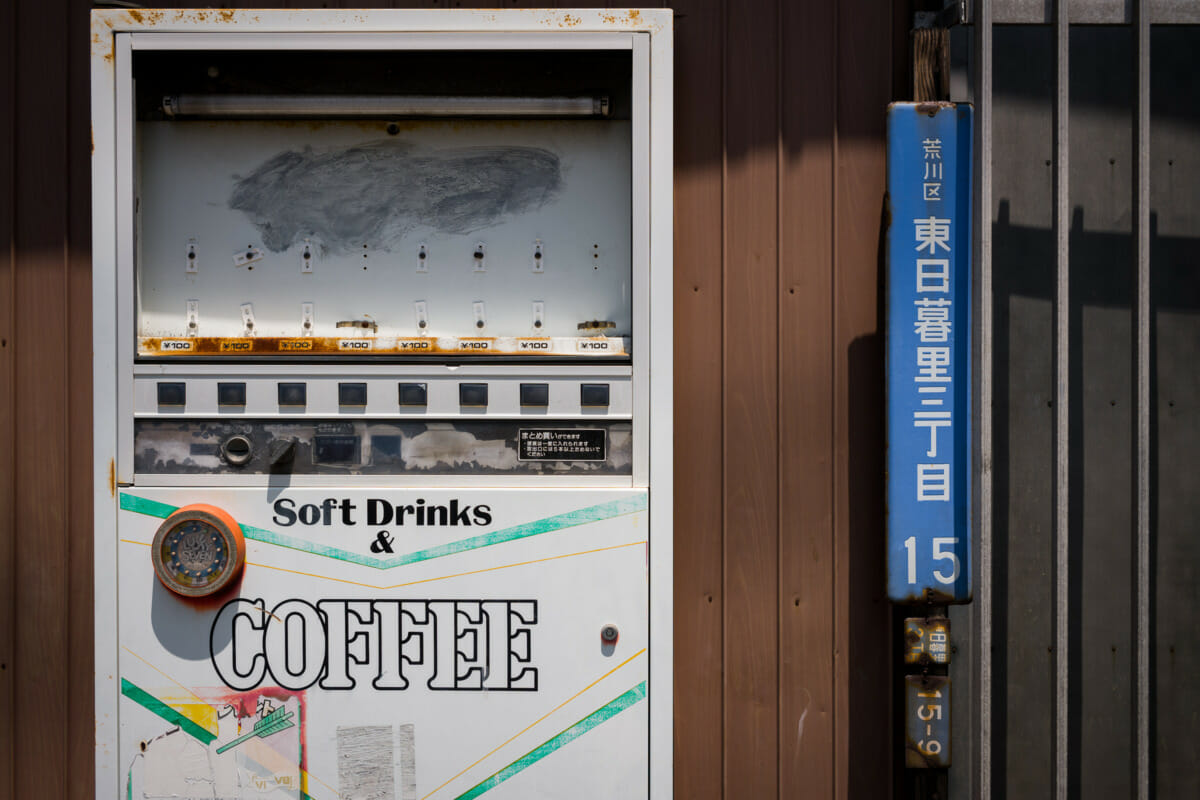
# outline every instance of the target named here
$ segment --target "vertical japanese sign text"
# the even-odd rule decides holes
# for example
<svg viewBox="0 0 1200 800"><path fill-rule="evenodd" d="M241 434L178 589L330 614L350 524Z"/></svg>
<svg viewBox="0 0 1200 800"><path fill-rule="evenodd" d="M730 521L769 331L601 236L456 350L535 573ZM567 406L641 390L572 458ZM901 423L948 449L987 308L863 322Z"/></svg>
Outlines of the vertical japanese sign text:
<svg viewBox="0 0 1200 800"><path fill-rule="evenodd" d="M888 233L887 420L888 596L894 602L962 603L970 600L972 587L970 565L971 437L971 177L972 107L966 104L938 103L894 103L888 109L888 187L891 217Z"/></svg>

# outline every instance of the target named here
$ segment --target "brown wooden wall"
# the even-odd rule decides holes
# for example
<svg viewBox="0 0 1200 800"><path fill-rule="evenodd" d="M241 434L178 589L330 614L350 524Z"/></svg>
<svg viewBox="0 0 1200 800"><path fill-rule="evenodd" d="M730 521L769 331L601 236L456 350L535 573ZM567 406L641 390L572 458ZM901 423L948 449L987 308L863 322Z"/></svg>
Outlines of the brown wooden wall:
<svg viewBox="0 0 1200 800"><path fill-rule="evenodd" d="M902 86L910 3L881 0L678 0L676 8L676 731L677 798L879 798L890 792L889 612L883 597L882 229L884 206L884 108ZM91 4L74 0L0 1L0 445L0 798L92 798L91 326L87 14ZM287 6L462 6L459 2L384 3L345 1L223 4Z"/></svg>

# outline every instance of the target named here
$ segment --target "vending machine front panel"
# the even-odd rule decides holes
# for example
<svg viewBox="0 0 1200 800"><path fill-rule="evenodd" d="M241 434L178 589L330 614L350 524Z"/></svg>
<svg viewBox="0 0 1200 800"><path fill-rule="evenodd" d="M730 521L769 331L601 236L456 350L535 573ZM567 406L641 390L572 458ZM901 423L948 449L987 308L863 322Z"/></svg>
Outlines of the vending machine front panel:
<svg viewBox="0 0 1200 800"><path fill-rule="evenodd" d="M97 796L159 800L655 798L671 797L670 12L162 11L93 12Z"/></svg>

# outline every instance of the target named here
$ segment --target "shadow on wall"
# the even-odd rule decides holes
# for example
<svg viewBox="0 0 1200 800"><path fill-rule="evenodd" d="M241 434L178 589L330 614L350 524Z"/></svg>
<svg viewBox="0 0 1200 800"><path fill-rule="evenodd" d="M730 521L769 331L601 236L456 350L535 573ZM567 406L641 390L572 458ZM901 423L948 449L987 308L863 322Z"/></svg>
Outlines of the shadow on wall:
<svg viewBox="0 0 1200 800"><path fill-rule="evenodd" d="M839 722L849 726L848 797L852 800L873 800L887 784L887 763L893 743L889 721L889 702L893 679L890 643L891 607L887 600L884 551L885 533L885 390L884 345L887 203L881 205L877 248L875 333L856 338L849 344L847 369L848 427L848 555L848 640L844 650L849 677L847 689L849 705L845 718Z"/></svg>
<svg viewBox="0 0 1200 800"><path fill-rule="evenodd" d="M1088 230L1085 207L1076 206L1070 220L1069 375L1069 634L1072 718L1070 724L1072 783L1084 793L1101 778L1078 771L1103 747L1132 748L1127 718L1131 714L1135 600L1133 517L1136 443L1134 406L1136 340L1134 242L1131 232ZM1007 643L994 662L994 761L1026 765L1023 769L997 772L993 789L1004 795L1034 785L1038 768L1049 769L1051 718L1020 713L1020 708L1052 704L1054 580L1054 367L1055 233L1049 228L1011 224L1009 199L1001 199L993 228L995 341L994 480L994 641ZM1178 673L1200 664L1200 644L1194 623L1195 569L1183 566L1200 562L1193 521L1200 512L1191 465L1200 442L1200 373L1194 368L1200 355L1200 237L1160 234L1158 213L1150 214L1151 285L1150 438L1152 716L1157 732L1158 787L1173 780L1181 790L1163 796L1189 796L1198 777L1194 767L1164 765L1175 741L1195 737L1198 723L1190 712L1200 701L1194 682L1174 681L1172 669L1159 669L1160 654L1167 653ZM1131 780L1123 760L1104 766L1105 780L1120 785ZM1121 734L1102 737L1098 730L1110 725Z"/></svg>

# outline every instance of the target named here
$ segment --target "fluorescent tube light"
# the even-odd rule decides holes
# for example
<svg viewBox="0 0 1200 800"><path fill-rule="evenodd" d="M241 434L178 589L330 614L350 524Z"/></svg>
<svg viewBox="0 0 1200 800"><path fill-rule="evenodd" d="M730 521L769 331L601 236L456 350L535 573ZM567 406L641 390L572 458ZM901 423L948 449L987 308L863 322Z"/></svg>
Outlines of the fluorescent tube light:
<svg viewBox="0 0 1200 800"><path fill-rule="evenodd" d="M168 118L184 116L238 118L307 117L413 117L608 116L609 98L594 96L577 97L445 96L319 95L244 95L222 94L180 94L163 97L162 110Z"/></svg>

